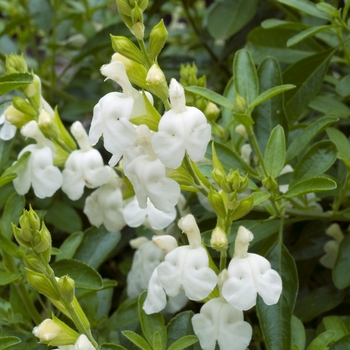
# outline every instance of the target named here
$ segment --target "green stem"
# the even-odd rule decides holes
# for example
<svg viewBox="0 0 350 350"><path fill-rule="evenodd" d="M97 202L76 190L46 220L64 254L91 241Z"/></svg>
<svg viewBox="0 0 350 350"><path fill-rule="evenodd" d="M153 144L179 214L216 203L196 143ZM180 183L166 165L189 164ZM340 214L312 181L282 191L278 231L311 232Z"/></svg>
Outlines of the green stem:
<svg viewBox="0 0 350 350"><path fill-rule="evenodd" d="M220 254L220 264L219 269L220 267L220 272L224 270L225 269L226 269L227 254L227 250L223 251L221 251Z"/></svg>
<svg viewBox="0 0 350 350"><path fill-rule="evenodd" d="M192 177L194 181L195 187L202 193L206 196L208 196L209 192L208 190L203 184L198 177L193 168L191 162L186 152L185 154L184 161L186 169Z"/></svg>
<svg viewBox="0 0 350 350"><path fill-rule="evenodd" d="M265 177L267 177L268 176L266 170L264 163L264 159L261 151L256 138L253 130L251 126L250 128L247 128L248 133L252 144L256 154L259 160L259 164L260 163Z"/></svg>
<svg viewBox="0 0 350 350"><path fill-rule="evenodd" d="M146 66L147 70L150 69L150 68L152 65L153 64L148 54L145 44L143 40L138 40L138 43L143 54L146 61Z"/></svg>

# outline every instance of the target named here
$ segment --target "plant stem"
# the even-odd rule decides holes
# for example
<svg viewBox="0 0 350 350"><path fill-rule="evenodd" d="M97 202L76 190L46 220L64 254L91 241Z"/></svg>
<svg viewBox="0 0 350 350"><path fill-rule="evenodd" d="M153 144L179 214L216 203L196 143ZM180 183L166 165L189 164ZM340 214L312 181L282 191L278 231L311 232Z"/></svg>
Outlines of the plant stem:
<svg viewBox="0 0 350 350"><path fill-rule="evenodd" d="M194 181L195 187L202 193L206 196L208 196L209 191L208 190L203 184L198 177L193 168L191 162L186 152L185 154L184 161L186 169L190 174L192 177Z"/></svg>
<svg viewBox="0 0 350 350"><path fill-rule="evenodd" d="M143 40L138 40L138 43L143 54L146 61L146 66L147 70L151 67L153 63L152 62L148 54L145 44Z"/></svg>

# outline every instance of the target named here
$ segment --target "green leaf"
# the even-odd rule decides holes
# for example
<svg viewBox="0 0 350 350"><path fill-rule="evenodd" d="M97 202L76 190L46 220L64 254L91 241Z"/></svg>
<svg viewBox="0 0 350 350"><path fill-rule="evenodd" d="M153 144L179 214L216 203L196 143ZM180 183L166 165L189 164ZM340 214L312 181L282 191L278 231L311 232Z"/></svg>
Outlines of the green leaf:
<svg viewBox="0 0 350 350"><path fill-rule="evenodd" d="M337 158L341 159L349 168L350 166L350 145L349 141L345 135L340 131L338 129L332 128L327 128L326 130L327 134L330 139L336 146L338 152L337 154Z"/></svg>
<svg viewBox="0 0 350 350"><path fill-rule="evenodd" d="M272 131L265 150L264 159L264 163L267 174L273 178L278 177L281 172L283 168L285 163L286 151L285 137L283 128L278 124Z"/></svg>
<svg viewBox="0 0 350 350"><path fill-rule="evenodd" d="M248 107L248 111L260 104L272 98L273 97L291 89L295 88L295 85L290 84L286 84L284 85L276 86L269 89L265 91L256 97Z"/></svg>
<svg viewBox="0 0 350 350"><path fill-rule="evenodd" d="M153 344L154 339L154 335L157 331L159 334L161 339L162 349L165 350L167 342L167 335L166 328L164 324L164 320L161 313L157 313L149 315L146 314L142 307L146 298L147 292L145 291L139 296L138 303L138 308L140 321L143 334L149 344Z"/></svg>
<svg viewBox="0 0 350 350"><path fill-rule="evenodd" d="M181 350L186 348L190 346L191 345L192 345L199 341L198 340L197 336L193 335L187 335L175 341L167 350Z"/></svg>
<svg viewBox="0 0 350 350"><path fill-rule="evenodd" d="M123 335L139 348L145 350L152 350L152 349L149 345L145 339L136 333L131 331L130 331L127 330L122 332Z"/></svg>
<svg viewBox="0 0 350 350"><path fill-rule="evenodd" d="M264 154L267 143L273 128L280 124L283 128L287 137L288 124L284 112L283 94L275 96L272 98L257 106L252 113L253 119L255 123L253 127L261 152ZM260 91L260 94L274 87L282 84L282 77L279 64L275 58L269 57L264 60L260 65L258 69L258 75Z"/></svg>
<svg viewBox="0 0 350 350"><path fill-rule="evenodd" d="M339 118L348 118L350 115L350 109L345 103L340 100L339 96L333 93L325 93L323 92L318 95L309 103L308 107L325 115L336 116Z"/></svg>
<svg viewBox="0 0 350 350"><path fill-rule="evenodd" d="M80 261L72 259L65 259L54 263L51 266L55 273L56 277L61 277L65 275L69 275L75 282L75 287L83 289L100 290L103 286L103 282L101 277L99 273L95 269L88 265Z"/></svg>
<svg viewBox="0 0 350 350"><path fill-rule="evenodd" d="M74 256L75 259L80 260L84 262L92 267L96 269L107 259L109 255L115 248L119 242L121 238L120 232L108 232L104 227L96 228L92 227L92 228L85 231L84 237Z"/></svg>
<svg viewBox="0 0 350 350"><path fill-rule="evenodd" d="M327 331L318 335L310 344L307 349L308 350L329 350L328 344L331 342L334 337L335 333L334 331Z"/></svg>
<svg viewBox="0 0 350 350"><path fill-rule="evenodd" d="M194 314L192 311L188 310L178 314L170 320L167 326L168 343L167 346L168 348L172 346L177 340L189 335L194 335L193 327L192 326L191 320Z"/></svg>
<svg viewBox="0 0 350 350"><path fill-rule="evenodd" d="M248 128L254 124L254 122L250 115L246 114L237 113L233 113L233 115L236 121L241 124Z"/></svg>
<svg viewBox="0 0 350 350"><path fill-rule="evenodd" d="M287 47L290 47L310 37L315 35L320 32L325 31L334 27L333 25L324 25L320 26L317 26L309 28L305 30L294 36L287 41Z"/></svg>
<svg viewBox="0 0 350 350"><path fill-rule="evenodd" d="M326 329L326 332L330 330L335 332L335 335L333 339L335 342L339 340L348 334L348 331L345 324L344 323L338 316L326 316L328 317L324 317L322 321Z"/></svg>
<svg viewBox="0 0 350 350"><path fill-rule="evenodd" d="M0 286L3 286L9 284L18 279L21 275L20 273L12 272L0 272Z"/></svg>
<svg viewBox="0 0 350 350"><path fill-rule="evenodd" d="M126 348L120 345L109 343L105 343L101 345L101 350L127 350Z"/></svg>
<svg viewBox="0 0 350 350"><path fill-rule="evenodd" d="M331 349L334 350L348 350L350 347L350 335L347 335L345 336L333 344L332 345Z"/></svg>
<svg viewBox="0 0 350 350"><path fill-rule="evenodd" d="M127 299L121 303L116 311L112 315L108 320L107 327L106 326L107 331L111 332L116 329L123 328L130 326L130 325L138 323L139 319L138 314L138 304L137 299Z"/></svg>
<svg viewBox="0 0 350 350"><path fill-rule="evenodd" d="M73 257L75 253L82 241L84 236L84 232L76 232L72 234L62 243L62 244L59 249L60 250L60 254L56 257L56 262L60 260L73 258Z"/></svg>
<svg viewBox="0 0 350 350"><path fill-rule="evenodd" d="M336 91L340 96L345 97L349 96L350 94L350 74L347 74L341 78L336 86Z"/></svg>
<svg viewBox="0 0 350 350"><path fill-rule="evenodd" d="M219 94L206 88L197 86L191 86L187 87L184 87L186 91L196 94L205 98L221 106L228 108L232 110L236 108L235 107L230 100Z"/></svg>
<svg viewBox="0 0 350 350"><path fill-rule="evenodd" d="M303 324L297 317L293 315L292 318L291 326L292 336L292 343L296 345L297 345L300 350L304 350L305 349L306 339L305 329Z"/></svg>
<svg viewBox="0 0 350 350"><path fill-rule="evenodd" d="M21 342L20 338L13 336L8 336L4 337L1 337L0 340L0 350L3 350L8 349L13 346L17 344L21 343Z"/></svg>
<svg viewBox="0 0 350 350"><path fill-rule="evenodd" d="M3 234L1 228L0 230L0 249L1 249L10 255L14 257L19 258L23 255L22 254L19 249L18 245L17 245L4 235Z"/></svg>
<svg viewBox="0 0 350 350"><path fill-rule="evenodd" d="M243 28L254 16L258 7L258 0L224 0L222 1L218 1L213 3L208 10L207 20L208 26L208 30L211 36L217 39L226 39L233 35Z"/></svg>
<svg viewBox="0 0 350 350"><path fill-rule="evenodd" d="M258 205L262 203L270 197L271 195L270 193L261 191L259 192L257 191L252 193L253 194L254 202L254 206Z"/></svg>
<svg viewBox="0 0 350 350"><path fill-rule="evenodd" d="M327 71L329 62L335 51L335 49L331 48L296 62L287 68L283 73L283 82L286 84L292 84L296 85L296 88L285 93L285 111L289 124L291 125L300 118L302 113L317 94L323 82L324 77Z"/></svg>
<svg viewBox="0 0 350 350"><path fill-rule="evenodd" d="M294 313L302 322L308 322L312 320L318 316L323 313L331 310L341 304L344 298L344 293L338 290L332 286L325 286L316 289L310 292L301 298L297 300L297 301Z"/></svg>
<svg viewBox="0 0 350 350"><path fill-rule="evenodd" d="M292 198L297 197L301 195L309 193L314 192L326 191L335 189L338 186L334 180L324 177L316 177L298 182L289 188L289 190L283 196L287 198Z"/></svg>
<svg viewBox="0 0 350 350"><path fill-rule="evenodd" d="M276 0L279 2L296 9L309 15L315 17L328 20L331 18L323 12L318 9L317 8L315 4L310 1L306 0Z"/></svg>
<svg viewBox="0 0 350 350"><path fill-rule="evenodd" d="M335 265L332 271L332 276L334 284L338 289L344 289L350 285L350 273L349 275L350 267L350 235L348 234L340 244L338 253Z"/></svg>
<svg viewBox="0 0 350 350"><path fill-rule="evenodd" d="M280 275L282 279L283 287L282 293L277 304L273 305L266 305L260 296L257 298L257 312L262 333L268 350L289 350L292 344L291 323L292 316L298 289L298 279L297 272L294 260L284 245L276 243L271 249L266 257L271 263L272 268L276 270Z"/></svg>
<svg viewBox="0 0 350 350"><path fill-rule="evenodd" d="M335 161L337 153L335 144L328 140L315 143L303 156L299 161L295 167L293 174L293 183L323 174L328 170Z"/></svg>
<svg viewBox="0 0 350 350"><path fill-rule="evenodd" d="M28 9L31 16L36 24L38 28L48 33L52 27L53 23L53 11L54 11L49 0L29 0L28 3Z"/></svg>
<svg viewBox="0 0 350 350"><path fill-rule="evenodd" d="M33 75L28 73L16 73L12 74L6 75L0 77L0 96L11 91L27 85L33 82Z"/></svg>
<svg viewBox="0 0 350 350"><path fill-rule="evenodd" d="M13 233L11 223L17 225L19 221L19 217L22 215L25 204L25 197L14 192L8 199L5 206L2 216L2 219L0 223L2 232L7 238L11 238Z"/></svg>
<svg viewBox="0 0 350 350"><path fill-rule="evenodd" d="M233 66L234 78L236 93L240 96L245 100L247 107L251 104L259 94L259 84L256 69L249 51L245 49L240 49L242 50L237 51L234 58Z"/></svg>
<svg viewBox="0 0 350 350"><path fill-rule="evenodd" d="M307 145L309 145L313 138L315 137L329 126L337 122L339 119L335 117L326 117L328 116L318 119L308 126L297 135L293 140L287 150L286 159L287 157L286 163L289 163L289 161L298 155L304 150Z"/></svg>
<svg viewBox="0 0 350 350"><path fill-rule="evenodd" d="M153 349L162 349L165 347L162 344L162 340L160 335L158 331L157 330L154 334L153 339Z"/></svg>
<svg viewBox="0 0 350 350"><path fill-rule="evenodd" d="M248 34L246 47L251 53L255 63L259 64L268 57L273 57L280 62L291 64L315 53L322 50L324 48L311 38L309 38L292 47L286 47L287 40L300 32L299 27L297 29L285 27L278 27L266 29L261 27L257 27ZM301 24L302 28L304 28Z"/></svg>
<svg viewBox="0 0 350 350"><path fill-rule="evenodd" d="M13 165L6 169L4 173L1 175L0 180L0 187L11 181L15 178L17 177L17 175L16 170L23 166L25 166L28 160L31 153L32 152L26 152L24 153L23 153L18 161Z"/></svg>

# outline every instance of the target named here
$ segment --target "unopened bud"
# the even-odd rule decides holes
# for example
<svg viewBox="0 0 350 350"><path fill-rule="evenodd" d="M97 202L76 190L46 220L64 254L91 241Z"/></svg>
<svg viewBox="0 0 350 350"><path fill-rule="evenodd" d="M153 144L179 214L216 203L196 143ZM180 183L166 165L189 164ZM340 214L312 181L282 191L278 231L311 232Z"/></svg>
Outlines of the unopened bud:
<svg viewBox="0 0 350 350"><path fill-rule="evenodd" d="M128 0L116 0L117 7L120 14L131 17L131 12L132 8L129 3Z"/></svg>
<svg viewBox="0 0 350 350"><path fill-rule="evenodd" d="M152 30L150 34L149 45L149 55L151 59L151 60L155 60L161 51L167 39L168 33L168 32L164 24L163 19L161 19L161 20Z"/></svg>
<svg viewBox="0 0 350 350"><path fill-rule="evenodd" d="M235 131L237 133L246 139L248 139L248 134L246 128L243 124L240 124L236 126Z"/></svg>
<svg viewBox="0 0 350 350"><path fill-rule="evenodd" d="M26 124L30 121L34 119L30 117L30 116L23 113L17 109L13 106L9 106L4 112L6 120L17 127L18 128L20 128Z"/></svg>
<svg viewBox="0 0 350 350"><path fill-rule="evenodd" d="M204 111L205 116L206 114L207 119L213 122L215 122L219 116L220 114L220 110L216 104L212 102L208 102Z"/></svg>
<svg viewBox="0 0 350 350"><path fill-rule="evenodd" d="M36 118L38 114L37 110L30 105L28 101L21 97L13 97L12 99L13 105L15 108L24 114L28 116L32 119L34 119Z"/></svg>
<svg viewBox="0 0 350 350"><path fill-rule="evenodd" d="M240 186L241 177L238 170L233 171L231 168L227 177L227 181L228 181L232 191L236 191L239 190Z"/></svg>
<svg viewBox="0 0 350 350"><path fill-rule="evenodd" d="M6 56L5 70L6 74L24 73L28 72L28 68L23 56L23 55L10 54L9 56Z"/></svg>
<svg viewBox="0 0 350 350"><path fill-rule="evenodd" d="M21 227L21 232L22 230L21 236L24 241L29 242L33 239L33 235L40 229L40 225L41 225L40 219L37 214L32 208L30 205L30 209L29 211L25 210L19 219L19 223Z"/></svg>
<svg viewBox="0 0 350 350"><path fill-rule="evenodd" d="M154 244L165 252L168 253L178 247L178 244L176 240L173 236L167 235L161 235L159 236L153 236L152 241Z"/></svg>
<svg viewBox="0 0 350 350"><path fill-rule="evenodd" d="M226 209L223 198L222 197L217 191L211 188L208 195L208 201L216 214L219 218L225 219L226 217Z"/></svg>
<svg viewBox="0 0 350 350"><path fill-rule="evenodd" d="M138 249L139 248L145 243L149 241L149 239L145 237L141 236L143 237L138 237L129 241L129 245L134 249Z"/></svg>
<svg viewBox="0 0 350 350"><path fill-rule="evenodd" d="M143 23L139 21L140 22L136 22L131 28L131 30L135 37L139 40L143 40L144 36L145 27Z"/></svg>
<svg viewBox="0 0 350 350"><path fill-rule="evenodd" d="M50 255L51 253L51 235L47 228L46 227L45 223L43 221L40 231L37 231L34 237L33 242L33 250L37 253L43 253L48 251ZM47 260L50 261L50 260L51 259Z"/></svg>
<svg viewBox="0 0 350 350"><path fill-rule="evenodd" d="M163 72L159 67L157 64L153 64L149 70L146 77L146 84L151 87L152 87L152 92L153 90L156 94L158 96L163 100L167 98L168 96L168 88L166 80Z"/></svg>
<svg viewBox="0 0 350 350"><path fill-rule="evenodd" d="M269 191L274 191L278 189L278 185L276 181L270 176L268 176L262 180L262 185Z"/></svg>
<svg viewBox="0 0 350 350"><path fill-rule="evenodd" d="M33 254L28 254L24 255L23 259L25 267L36 272L43 273L45 272L45 268L42 264L38 258L38 257Z"/></svg>
<svg viewBox="0 0 350 350"><path fill-rule="evenodd" d="M65 302L70 303L73 301L75 294L75 283L73 279L68 276L63 276L57 281L60 293L62 298Z"/></svg>
<svg viewBox="0 0 350 350"><path fill-rule="evenodd" d="M27 278L29 284L40 293L51 299L56 300L60 300L60 296L55 289L48 278L43 274L32 270L27 268L25 268L25 270Z"/></svg>
<svg viewBox="0 0 350 350"><path fill-rule="evenodd" d="M227 193L231 193L231 189L228 182L226 181L226 177L225 173L217 168L213 168L215 169L212 172L212 177L215 182L219 185L221 189Z"/></svg>
<svg viewBox="0 0 350 350"><path fill-rule="evenodd" d="M23 247L30 248L31 248L30 236L28 236L28 232L25 232L24 237L22 237L22 230L12 223L11 223L14 236L19 245Z"/></svg>
<svg viewBox="0 0 350 350"><path fill-rule="evenodd" d="M253 195L251 195L242 199L241 199L237 207L231 215L231 221L234 221L239 219L243 217L250 212L254 205L254 199Z"/></svg>
<svg viewBox="0 0 350 350"><path fill-rule="evenodd" d="M112 36L111 34L112 45L113 49L117 52L131 60L137 62L141 64L143 64L144 60L143 54L141 52L138 47L134 44L127 38L123 36Z"/></svg>
<svg viewBox="0 0 350 350"><path fill-rule="evenodd" d="M234 100L234 104L239 112L241 113L245 113L246 109L246 103L245 99L241 96L237 94L236 95Z"/></svg>
<svg viewBox="0 0 350 350"><path fill-rule="evenodd" d="M218 226L216 226L212 233L212 234L210 242L212 248L220 252L221 251L226 251L228 247L228 242L226 233Z"/></svg>

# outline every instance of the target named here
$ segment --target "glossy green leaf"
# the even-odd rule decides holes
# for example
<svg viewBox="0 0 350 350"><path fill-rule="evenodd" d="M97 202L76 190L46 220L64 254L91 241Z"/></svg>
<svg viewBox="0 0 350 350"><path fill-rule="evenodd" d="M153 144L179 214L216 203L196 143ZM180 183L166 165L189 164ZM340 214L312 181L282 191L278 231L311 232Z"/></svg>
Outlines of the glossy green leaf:
<svg viewBox="0 0 350 350"><path fill-rule="evenodd" d="M332 276L334 284L338 289L344 289L350 285L350 273L349 275L350 267L350 235L348 234L340 244L338 253L335 265L332 271Z"/></svg>
<svg viewBox="0 0 350 350"><path fill-rule="evenodd" d="M318 33L333 28L333 25L323 25L321 26L315 26L307 29L294 36L287 41L287 46L290 47L297 44L302 41L317 34Z"/></svg>
<svg viewBox="0 0 350 350"><path fill-rule="evenodd" d="M215 92L203 87L195 86L188 86L190 87L185 87L185 90L192 93L196 94L205 98L221 106L228 108L232 110L236 108L235 107L232 102L225 97Z"/></svg>
<svg viewBox="0 0 350 350"><path fill-rule="evenodd" d="M0 350L3 350L8 349L16 345L17 344L21 343L21 342L20 338L13 336L6 336L0 338Z"/></svg>
<svg viewBox="0 0 350 350"><path fill-rule="evenodd" d="M259 84L256 69L250 53L247 49L242 49L237 51L235 55L233 65L234 79L236 91L238 95L242 97L245 101L247 106L251 104L259 94Z"/></svg>
<svg viewBox="0 0 350 350"><path fill-rule="evenodd" d="M340 100L339 96L333 93L328 93L322 92L315 97L309 104L308 107L325 115L336 116L339 118L348 118L350 115L350 109L345 103Z"/></svg>
<svg viewBox="0 0 350 350"><path fill-rule="evenodd" d="M286 5L294 8L311 16L312 16L323 19L329 20L331 18L323 12L319 10L313 2L306 0L277 0L277 1Z"/></svg>
<svg viewBox="0 0 350 350"><path fill-rule="evenodd" d="M327 71L329 62L334 53L335 49L332 48L315 54L296 62L287 68L283 73L283 82L286 84L292 84L296 85L296 88L289 91L285 92L285 111L289 124L291 125L301 117L302 113L307 107L308 105L317 94L322 84L325 75Z"/></svg>
<svg viewBox="0 0 350 350"><path fill-rule="evenodd" d="M255 123L253 127L261 152L264 154L267 143L273 128L280 124L283 128L287 136L288 125L284 111L283 94L281 94L276 96L255 107L252 116ZM269 57L264 60L260 65L258 69L258 75L260 91L260 94L272 88L283 84L279 63L275 58Z"/></svg>
<svg viewBox="0 0 350 350"><path fill-rule="evenodd" d="M11 223L17 225L19 221L19 217L22 215L25 204L25 197L14 192L8 199L5 206L4 210L2 214L2 219L0 223L2 232L7 238L11 238L13 233Z"/></svg>
<svg viewBox="0 0 350 350"><path fill-rule="evenodd" d="M322 174L326 172L332 165L335 162L337 153L336 147L332 141L326 140L315 143L303 156L299 161L295 167L293 175L293 182L299 181L311 178Z"/></svg>
<svg viewBox="0 0 350 350"><path fill-rule="evenodd" d="M208 10L207 20L209 33L216 39L224 39L228 38L236 33L246 25L254 16L258 7L258 0L221 0L213 3L211 7Z"/></svg>
<svg viewBox="0 0 350 350"><path fill-rule="evenodd" d="M271 262L272 268L276 270L280 275L282 279L283 289L278 303L274 305L266 305L260 296L257 298L257 312L262 333L265 341L266 349L271 350L289 350L292 345L291 322L293 311L298 290L298 279L296 267L294 260L284 245L276 243L270 250L266 258Z"/></svg>
<svg viewBox="0 0 350 350"><path fill-rule="evenodd" d="M246 114L237 113L233 113L235 120L239 123L243 125L247 128L248 128L254 124L254 122L250 115Z"/></svg>
<svg viewBox="0 0 350 350"><path fill-rule="evenodd" d="M273 97L291 89L295 88L295 85L289 84L285 84L287 85L282 85L273 87L265 91L256 97L248 107L249 111L250 110L254 108L264 102L272 98Z"/></svg>
<svg viewBox="0 0 350 350"><path fill-rule="evenodd" d="M333 344L332 345L331 349L334 350L348 350L350 347L350 335L346 335Z"/></svg>
<svg viewBox="0 0 350 350"><path fill-rule="evenodd" d="M120 232L108 232L104 227L96 228L93 227L85 232L83 240L79 246L74 256L75 259L80 260L84 262L92 267L96 269L107 259L109 255L115 248L119 242L121 238Z"/></svg>
<svg viewBox="0 0 350 350"><path fill-rule="evenodd" d="M349 168L350 166L350 145L349 141L345 135L340 131L338 129L332 128L327 128L326 130L327 134L330 139L336 146L338 153L337 152L337 157L343 161Z"/></svg>
<svg viewBox="0 0 350 350"><path fill-rule="evenodd" d="M322 313L329 311L340 305L344 298L344 293L338 290L332 286L325 286L316 289L310 292L299 299L297 301L294 314L303 322L308 322L312 320Z"/></svg>
<svg viewBox="0 0 350 350"><path fill-rule="evenodd" d="M333 339L335 342L339 340L348 334L348 331L345 324L344 323L338 316L327 316L323 318L322 323L324 324L326 331L330 330L335 332L335 335Z"/></svg>
<svg viewBox="0 0 350 350"><path fill-rule="evenodd" d="M142 307L146 298L147 293L146 291L139 295L138 304L138 308L140 321L143 334L145 338L149 344L153 344L154 339L154 335L157 331L159 334L161 339L162 349L165 350L167 342L167 335L166 328L164 324L164 320L161 313L157 313L149 315L146 314Z"/></svg>
<svg viewBox="0 0 350 350"><path fill-rule="evenodd" d="M152 350L152 349L145 339L136 333L131 331L130 331L127 330L122 332L123 335L139 348L145 350Z"/></svg>
<svg viewBox="0 0 350 350"><path fill-rule="evenodd" d="M21 275L20 273L13 272L9 272L8 271L4 272L0 272L0 286L3 286L11 283L18 279Z"/></svg>
<svg viewBox="0 0 350 350"><path fill-rule="evenodd" d="M33 82L33 75L28 73L15 73L13 74L5 75L0 77L0 96L11 91L27 85Z"/></svg>
<svg viewBox="0 0 350 350"><path fill-rule="evenodd" d="M270 197L271 195L270 193L261 191L262 192L253 192L252 195L253 193L254 202L254 206L258 205L262 203Z"/></svg>
<svg viewBox="0 0 350 350"><path fill-rule="evenodd" d="M21 156L19 160L13 165L6 169L0 178L0 187L11 181L15 178L17 177L17 175L16 170L21 168L21 167L26 165L27 161L29 160L30 152L26 152L21 155Z"/></svg>
<svg viewBox="0 0 350 350"><path fill-rule="evenodd" d="M350 94L350 74L347 74L341 78L336 86L336 91L340 96L345 97L349 96Z"/></svg>
<svg viewBox="0 0 350 350"><path fill-rule="evenodd" d="M95 269L88 265L78 260L70 259L65 259L54 263L51 266L55 273L56 277L61 277L65 275L69 275L75 282L75 287L78 288L85 289L98 290L102 288L103 284L102 279L100 275Z"/></svg>
<svg viewBox="0 0 350 350"><path fill-rule="evenodd" d="M286 150L286 145L284 131L281 125L277 125L272 131L265 150L264 157L264 163L267 174L273 178L276 178L281 172L285 164Z"/></svg>
<svg viewBox="0 0 350 350"><path fill-rule="evenodd" d="M194 333L192 325L191 320L194 314L192 311L188 310L180 313L173 317L168 324L167 327L168 342L167 345L168 349L178 340L186 336L194 335Z"/></svg>
<svg viewBox="0 0 350 350"><path fill-rule="evenodd" d="M335 334L334 331L327 331L318 335L310 344L307 349L308 350L329 350L328 344L331 342L334 337Z"/></svg>
<svg viewBox="0 0 350 350"><path fill-rule="evenodd" d="M297 345L298 349L303 350L305 349L306 338L305 329L303 324L297 317L293 315L292 318L291 326L292 336L292 343L296 345Z"/></svg>
<svg viewBox="0 0 350 350"><path fill-rule="evenodd" d="M82 241L84 236L84 232L76 232L68 236L68 237L62 244L59 249L60 250L60 254L56 257L56 262L60 260L73 258L75 253Z"/></svg>
<svg viewBox="0 0 350 350"><path fill-rule="evenodd" d="M323 12L331 17L339 17L340 13L340 10L339 10L335 7L328 3L324 2L325 3L318 3L316 4L316 8Z"/></svg>
<svg viewBox="0 0 350 350"><path fill-rule="evenodd" d="M286 163L289 163L289 161L301 153L310 143L315 137L329 126L337 122L339 119L335 117L330 117L326 116L316 120L300 132L293 140L289 146L287 150L286 159Z"/></svg>
<svg viewBox="0 0 350 350"><path fill-rule="evenodd" d="M193 335L187 335L175 341L167 350L181 350L186 348L198 342L198 340L197 336Z"/></svg>
<svg viewBox="0 0 350 350"><path fill-rule="evenodd" d="M255 63L259 64L268 57L273 57L280 62L287 63L293 63L324 49L316 41L311 38L309 38L294 46L287 48L285 43L293 36L300 32L299 28L297 29L281 27L277 27L266 29L261 27L257 27L248 34L246 47L251 53Z"/></svg>

